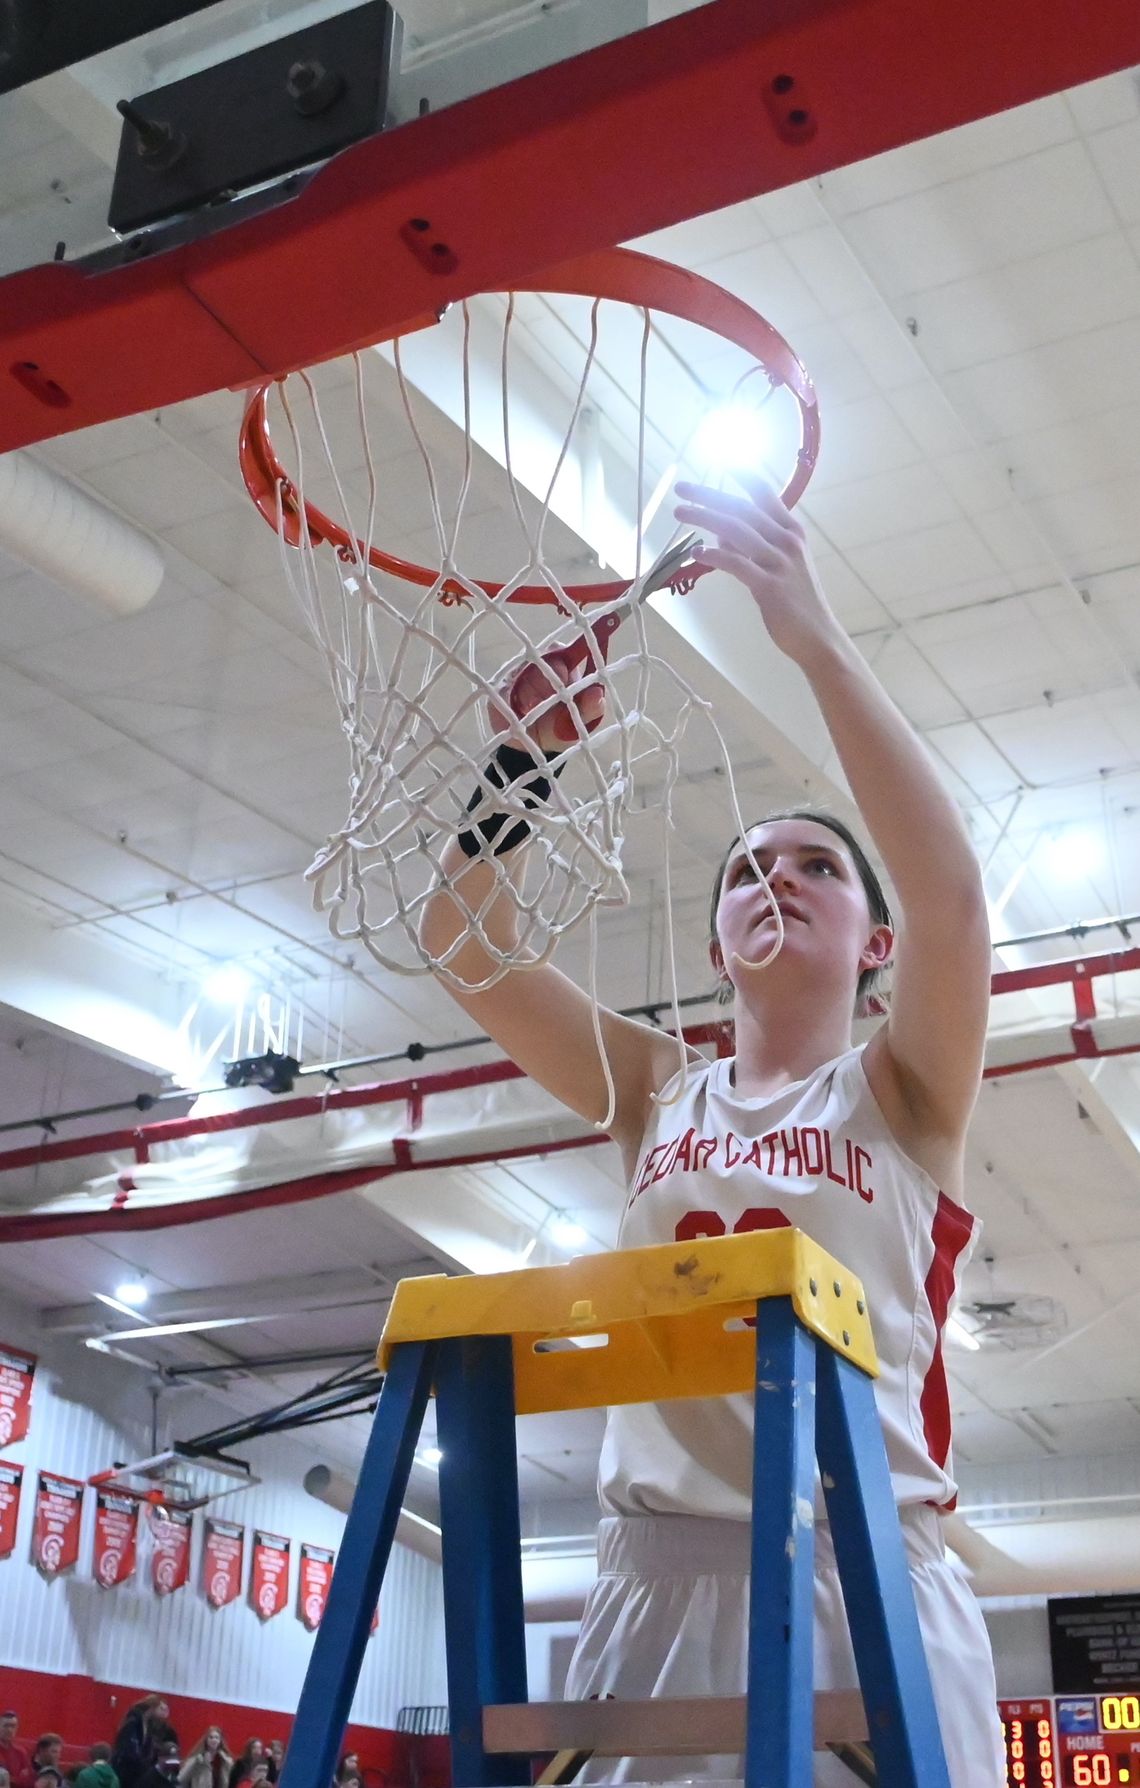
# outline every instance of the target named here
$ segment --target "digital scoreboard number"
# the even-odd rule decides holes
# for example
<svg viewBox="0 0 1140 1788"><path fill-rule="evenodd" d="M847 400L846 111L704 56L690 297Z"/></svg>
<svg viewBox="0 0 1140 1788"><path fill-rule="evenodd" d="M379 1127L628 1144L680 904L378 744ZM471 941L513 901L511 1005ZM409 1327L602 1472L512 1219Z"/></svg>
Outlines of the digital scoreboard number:
<svg viewBox="0 0 1140 1788"><path fill-rule="evenodd" d="M1055 1710L1059 1772L1057 1788L1136 1788L1140 1788L1140 1693L1056 1697Z"/></svg>
<svg viewBox="0 0 1140 1788"><path fill-rule="evenodd" d="M1029 1700L1003 1700L998 1703L1005 1745L1008 1788L1057 1788L1066 1779L1058 1773L1057 1743L1050 1698Z"/></svg>

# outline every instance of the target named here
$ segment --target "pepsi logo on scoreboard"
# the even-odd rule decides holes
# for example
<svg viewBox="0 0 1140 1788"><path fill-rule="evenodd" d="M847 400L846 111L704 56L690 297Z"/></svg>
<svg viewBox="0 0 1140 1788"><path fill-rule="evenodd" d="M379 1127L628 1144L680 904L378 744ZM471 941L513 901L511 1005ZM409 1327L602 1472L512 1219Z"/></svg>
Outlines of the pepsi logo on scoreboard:
<svg viewBox="0 0 1140 1788"><path fill-rule="evenodd" d="M1008 1788L1140 1788L1140 1690L1121 1693L999 1701L1005 1747Z"/></svg>

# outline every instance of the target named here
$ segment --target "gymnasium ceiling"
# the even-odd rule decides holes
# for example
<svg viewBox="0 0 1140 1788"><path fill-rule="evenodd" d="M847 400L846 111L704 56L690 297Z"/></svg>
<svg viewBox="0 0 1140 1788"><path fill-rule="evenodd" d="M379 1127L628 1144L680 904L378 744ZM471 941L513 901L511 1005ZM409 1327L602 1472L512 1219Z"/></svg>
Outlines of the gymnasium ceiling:
<svg viewBox="0 0 1140 1788"><path fill-rule="evenodd" d="M960 800L985 869L999 941L1140 911L1140 75L1133 70L664 231L636 246L700 271L756 305L793 343L819 389L825 449L801 510L827 593ZM224 392L38 445L31 453L157 541L167 568L157 597L134 617L111 618L0 550L0 1123L97 1104L168 1085L162 1048L208 972L235 963L306 1012L306 1059L329 1060L453 1042L470 1028L430 983L391 976L330 937L301 879L314 847L342 815L342 744L321 666L281 579L275 539L244 497L233 453L241 396ZM965 1471L1140 1451L1140 1083L1127 1056L1103 1065L1038 1069L985 1087L971 1145L970 1196L987 1229L966 1285L967 1301L1038 1300L1039 1336L951 1351L959 1455ZM248 1317L223 1342L182 1336L155 1358L234 1366L218 1395L247 1410L300 1386L297 1376L242 1375L260 1356L373 1343L386 1276L442 1258L417 1235L418 1179L396 1217L364 1193L116 1242L101 1236L5 1247L5 1296L77 1341L118 1323L90 1299L131 1269L147 1273L155 1309ZM106 97L125 70L95 63L0 100L0 270L98 244L115 139ZM704 618L685 641L659 616L653 637L717 707L748 811L812 790L843 797L795 681L758 641L741 649L710 593ZM537 1230L554 1211L570 1214L599 1248L612 1244L621 1194L609 1146L496 1168L454 1170L447 1190L476 1211L509 1205ZM713 860L731 825L712 750L702 740L685 762L677 793L673 882L682 995L706 990L700 917ZM632 906L602 924L602 985L614 1005L661 998L665 989L658 866L649 852L632 866ZM131 50L135 90L316 9L230 2ZM589 1494L597 1423L536 1428L523 1481L537 1511ZM524 7L404 0L418 54ZM995 1003L994 1035L1071 1019L1071 995L1052 991ZM999 949L995 969L1075 955L1077 942L1063 937ZM383 521L396 551L423 546L406 524L394 454ZM679 334L678 394L726 372ZM471 552L494 550L504 518L489 497L472 511ZM1135 976L1099 987L1101 1009L1125 1018L1137 1011ZM438 415L432 443L455 464L459 432ZM562 526L554 546L572 564L591 544ZM349 1424L329 1445L351 1465L360 1437ZM540 361L549 344L538 318L527 348ZM1121 942L1111 928L1087 938L1090 952ZM572 939L563 959L580 972L586 959Z"/></svg>

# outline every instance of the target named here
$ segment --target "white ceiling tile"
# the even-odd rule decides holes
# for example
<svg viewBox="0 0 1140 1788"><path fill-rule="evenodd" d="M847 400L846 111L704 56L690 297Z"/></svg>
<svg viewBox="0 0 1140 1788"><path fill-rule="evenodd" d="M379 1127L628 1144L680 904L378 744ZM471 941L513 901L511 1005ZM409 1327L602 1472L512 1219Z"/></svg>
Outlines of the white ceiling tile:
<svg viewBox="0 0 1140 1788"><path fill-rule="evenodd" d="M836 227L829 222L796 235L783 238L782 246L789 259L827 315L837 317L863 310L875 301L875 288L847 243Z"/></svg>
<svg viewBox="0 0 1140 1788"><path fill-rule="evenodd" d="M992 719L989 724L994 737L1019 768L1023 782L1030 784L1075 778L1084 774L1095 779L1102 771L1127 767L1135 761L1135 750L1115 723L1119 698L1080 698ZM1140 704L1140 693L1124 697L1131 704Z"/></svg>
<svg viewBox="0 0 1140 1788"><path fill-rule="evenodd" d="M130 457L149 448L157 438L155 421L152 413L143 413L57 436L36 445L35 453L65 472L82 473L92 466L106 465L118 459Z"/></svg>
<svg viewBox="0 0 1140 1788"><path fill-rule="evenodd" d="M1140 476L1140 434L1134 410L1116 408L1079 421L1075 420L1004 440L994 450L1007 464L1013 490L1025 500L1042 498L1128 476Z"/></svg>
<svg viewBox="0 0 1140 1788"><path fill-rule="evenodd" d="M963 509L973 517L1008 506L1011 496L1008 476L997 452L973 448L968 451L940 456L935 463L935 469L957 498Z"/></svg>
<svg viewBox="0 0 1140 1788"><path fill-rule="evenodd" d="M85 483L144 527L158 530L184 522L201 519L238 502L243 495L236 475L227 480L173 443L163 445L159 436L148 451L104 466L89 466L82 476Z"/></svg>
<svg viewBox="0 0 1140 1788"><path fill-rule="evenodd" d="M759 196L753 203L774 238L781 239L814 227L827 220L827 213L819 194L817 181L797 183Z"/></svg>
<svg viewBox="0 0 1140 1788"><path fill-rule="evenodd" d="M1023 157L1069 139L1073 133L1073 120L1060 96L1022 106L826 174L820 182L827 206L842 215L880 204Z"/></svg>
<svg viewBox="0 0 1140 1788"><path fill-rule="evenodd" d="M950 399L980 439L994 440L1052 426L1065 420L1121 405L1140 405L1140 317L1133 316L1119 323L1074 331L1061 340L943 375L942 383Z"/></svg>
<svg viewBox="0 0 1140 1788"><path fill-rule="evenodd" d="M880 600L842 557L832 553L820 553L815 556L816 570L829 601L849 633L856 635L892 627L894 623Z"/></svg>
<svg viewBox="0 0 1140 1788"><path fill-rule="evenodd" d="M1116 678L1111 658L1086 621L1068 633L1046 625L1029 600L1017 599L912 623L911 636L971 713L977 718L1043 703L1046 690L1051 703L1109 685Z"/></svg>
<svg viewBox="0 0 1140 1788"><path fill-rule="evenodd" d="M977 724L964 723L931 730L927 741L960 777L974 799L995 800L1017 789L1021 781L1017 769L1010 765Z"/></svg>
<svg viewBox="0 0 1140 1788"><path fill-rule="evenodd" d="M917 463L922 456L913 438L901 424L884 397L878 395L831 409L822 424L822 444L819 462L813 480L813 488L889 471Z"/></svg>
<svg viewBox="0 0 1140 1788"><path fill-rule="evenodd" d="M984 273L996 267L1082 242L1110 231L1116 221L1084 144L1071 141L847 218L844 226L850 241L884 294L899 299Z"/></svg>
<svg viewBox="0 0 1140 1788"><path fill-rule="evenodd" d="M900 633L889 640L875 659L875 672L912 725L921 731L958 722L965 717L962 704L953 690L947 687L938 669L928 664L912 639Z"/></svg>
<svg viewBox="0 0 1140 1788"><path fill-rule="evenodd" d="M272 573L279 562L279 549L273 532L250 503L248 510L237 508L212 516L209 528L194 521L163 530L163 535L178 550L222 582L239 584Z"/></svg>
<svg viewBox="0 0 1140 1788"><path fill-rule="evenodd" d="M27 648L46 647L53 641L83 633L106 623L108 613L58 584L40 572L22 567L19 574L6 578L0 588L0 652L9 657Z"/></svg>
<svg viewBox="0 0 1140 1788"><path fill-rule="evenodd" d="M878 301L873 307L842 318L838 325L840 332L880 388L886 391L911 385L928 374L906 323Z"/></svg>
<svg viewBox="0 0 1140 1788"><path fill-rule="evenodd" d="M1080 130L1089 135L1135 119L1140 115L1140 75L1136 69L1125 70L1068 90L1065 97Z"/></svg>
<svg viewBox="0 0 1140 1788"><path fill-rule="evenodd" d="M1140 118L1135 118L1130 122L1102 132L1089 139L1089 150L1096 168L1106 187L1111 201L1121 219L1128 223L1140 223Z"/></svg>
<svg viewBox="0 0 1140 1788"><path fill-rule="evenodd" d="M803 363L816 388L826 428L826 417L832 407L874 395L874 385L866 368L837 325L831 322L797 328L794 339L790 344Z"/></svg>
<svg viewBox="0 0 1140 1788"><path fill-rule="evenodd" d="M912 528L921 529L961 518L960 506L936 473L921 463L869 478L854 477L851 481L808 490L800 507L825 534L828 545L843 551L897 536L900 515L905 515Z"/></svg>
<svg viewBox="0 0 1140 1788"><path fill-rule="evenodd" d="M889 397L890 404L924 453L933 458L969 449L975 444L968 430L934 380L926 378L919 382L892 390Z"/></svg>
<svg viewBox="0 0 1140 1788"><path fill-rule="evenodd" d="M767 240L770 234L757 202L747 201L718 211L700 216L631 241L627 246L646 254L690 268L695 268L737 249L742 249Z"/></svg>
<svg viewBox="0 0 1140 1788"><path fill-rule="evenodd" d="M920 599L936 594L941 597L959 588L993 585L993 594L1004 593L1005 584L996 561L972 525L961 520L905 534L851 552L848 556L857 571L899 616L922 611Z"/></svg>
<svg viewBox="0 0 1140 1788"><path fill-rule="evenodd" d="M782 247L769 243L710 262L703 270L709 277L754 307L788 339L794 339L795 327L823 321L825 316L823 309L789 261Z"/></svg>
<svg viewBox="0 0 1140 1788"><path fill-rule="evenodd" d="M1043 533L1075 575L1099 553L1116 554L1134 564L1140 557L1140 480L1134 475L1086 489L1063 493L1029 506Z"/></svg>
<svg viewBox="0 0 1140 1788"><path fill-rule="evenodd" d="M1140 266L1127 240L1118 231L1086 242L1078 255L1067 249L1056 250L912 297L907 303L918 324L921 348L933 372L942 373L991 361L1087 330L1140 316Z"/></svg>
<svg viewBox="0 0 1140 1788"><path fill-rule="evenodd" d="M1052 563L1048 548L1027 509L1012 503L1005 508L993 509L973 515L973 523L1003 569L1016 574L1024 585L1038 580L1051 581L1058 575L1056 565Z"/></svg>

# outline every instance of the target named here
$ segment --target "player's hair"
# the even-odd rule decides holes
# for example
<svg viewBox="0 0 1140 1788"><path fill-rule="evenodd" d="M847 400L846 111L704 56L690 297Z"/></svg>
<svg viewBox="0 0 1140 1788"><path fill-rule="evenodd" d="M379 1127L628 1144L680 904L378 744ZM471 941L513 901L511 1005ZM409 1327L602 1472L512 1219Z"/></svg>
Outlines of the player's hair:
<svg viewBox="0 0 1140 1788"><path fill-rule="evenodd" d="M893 927L893 919L879 878L858 839L845 822L825 809L784 809L766 815L748 825L745 836L759 826L786 820L801 820L821 825L836 834L846 846L859 876L873 924ZM731 841L719 865L712 888L709 924L709 942L717 942L717 916L724 878L732 854L743 839L739 834ZM881 968L871 968L861 974L857 985L856 1016L864 1016L871 1010L883 972ZM719 1002L728 1004L734 995L731 982L723 980L718 983L716 995Z"/></svg>

